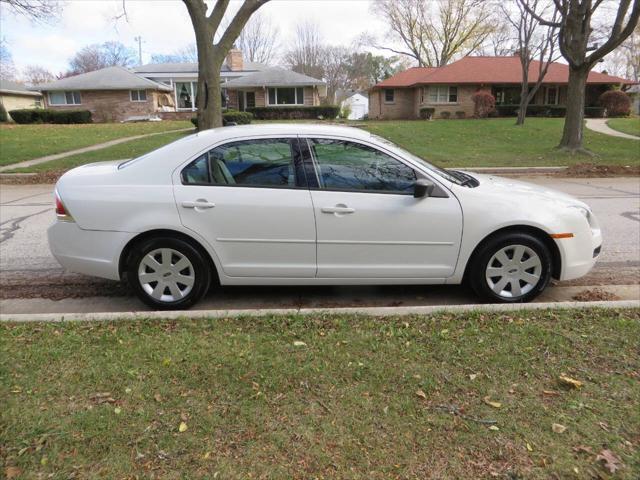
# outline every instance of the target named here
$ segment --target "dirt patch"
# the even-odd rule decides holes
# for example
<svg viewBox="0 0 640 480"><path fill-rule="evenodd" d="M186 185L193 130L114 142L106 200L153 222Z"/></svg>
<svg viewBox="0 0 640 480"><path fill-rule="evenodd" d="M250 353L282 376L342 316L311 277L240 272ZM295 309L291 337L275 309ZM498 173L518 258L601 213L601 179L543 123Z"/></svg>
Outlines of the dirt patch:
<svg viewBox="0 0 640 480"><path fill-rule="evenodd" d="M16 278L0 278L0 300L19 298L42 298L54 300L61 300L67 298L81 298L99 296L107 297L126 296L131 295L126 283L99 279L73 274L52 274L48 275L33 275Z"/></svg>
<svg viewBox="0 0 640 480"><path fill-rule="evenodd" d="M627 166L617 165L601 165L590 163L579 163L571 166L557 173L558 176L569 177L605 177L628 176L640 176L640 164Z"/></svg>
<svg viewBox="0 0 640 480"><path fill-rule="evenodd" d="M21 185L44 184L55 184L57 180L67 171L61 170L59 171L50 171L31 174L0 174L0 184L9 185Z"/></svg>
<svg viewBox="0 0 640 480"><path fill-rule="evenodd" d="M578 301L609 301L620 300L620 297L610 292L608 292L600 288L595 288L582 291L572 297L573 300Z"/></svg>

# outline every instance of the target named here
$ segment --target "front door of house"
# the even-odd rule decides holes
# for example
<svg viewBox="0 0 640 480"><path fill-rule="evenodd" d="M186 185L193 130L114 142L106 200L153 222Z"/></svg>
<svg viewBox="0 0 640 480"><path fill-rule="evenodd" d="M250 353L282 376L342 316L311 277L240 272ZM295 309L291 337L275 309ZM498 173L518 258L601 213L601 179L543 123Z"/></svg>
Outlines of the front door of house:
<svg viewBox="0 0 640 480"><path fill-rule="evenodd" d="M238 110L241 111L245 111L245 92L239 92L238 97Z"/></svg>

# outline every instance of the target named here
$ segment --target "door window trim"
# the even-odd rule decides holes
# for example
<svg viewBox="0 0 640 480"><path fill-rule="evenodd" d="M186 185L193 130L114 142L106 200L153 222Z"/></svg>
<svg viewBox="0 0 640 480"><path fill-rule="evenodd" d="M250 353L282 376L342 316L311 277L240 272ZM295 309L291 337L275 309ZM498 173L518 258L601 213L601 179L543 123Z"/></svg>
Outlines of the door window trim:
<svg viewBox="0 0 640 480"><path fill-rule="evenodd" d="M304 154L299 136L266 136L264 137L255 137L227 139L202 151L179 166L174 172L177 172L179 184L188 187L193 186L218 187L275 189L304 190L308 189L307 175L305 169L301 168L304 164ZM296 181L296 185L292 186L237 184L227 184L205 183L198 182L194 183L185 183L183 175L183 171L196 160L203 155L208 154L215 149L231 144L256 140L267 141L271 140L276 141L285 141L289 143L292 153L292 159ZM211 176L211 169L210 158L207 159L209 174ZM298 174L302 171L302 175Z"/></svg>

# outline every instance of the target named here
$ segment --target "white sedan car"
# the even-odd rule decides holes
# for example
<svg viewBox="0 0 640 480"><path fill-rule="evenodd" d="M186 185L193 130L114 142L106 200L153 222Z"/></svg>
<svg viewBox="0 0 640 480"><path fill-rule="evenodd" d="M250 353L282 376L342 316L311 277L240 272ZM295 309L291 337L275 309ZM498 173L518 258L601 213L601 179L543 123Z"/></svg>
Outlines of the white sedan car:
<svg viewBox="0 0 640 480"><path fill-rule="evenodd" d="M61 265L74 272L116 280L126 279L145 303L159 309L189 308L209 290L210 285L456 284L467 281L482 299L497 302L522 302L531 300L543 291L551 279L568 280L585 275L595 264L603 239L596 219L587 204L565 194L518 181L466 172L440 169L381 138L356 128L287 124L219 128L191 135L134 160L91 164L70 170L56 183L56 221L48 231L51 251Z"/></svg>

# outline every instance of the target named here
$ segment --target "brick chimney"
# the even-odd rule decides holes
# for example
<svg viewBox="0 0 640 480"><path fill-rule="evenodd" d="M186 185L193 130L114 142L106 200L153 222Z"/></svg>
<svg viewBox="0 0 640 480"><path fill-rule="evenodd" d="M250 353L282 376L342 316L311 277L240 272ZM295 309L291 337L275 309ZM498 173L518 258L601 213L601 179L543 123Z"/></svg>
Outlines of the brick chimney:
<svg viewBox="0 0 640 480"><path fill-rule="evenodd" d="M228 53L226 59L226 63L228 67L231 71L243 71L243 60L242 51L234 47L233 47Z"/></svg>

